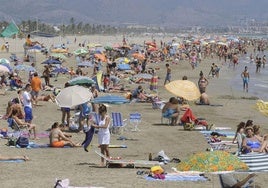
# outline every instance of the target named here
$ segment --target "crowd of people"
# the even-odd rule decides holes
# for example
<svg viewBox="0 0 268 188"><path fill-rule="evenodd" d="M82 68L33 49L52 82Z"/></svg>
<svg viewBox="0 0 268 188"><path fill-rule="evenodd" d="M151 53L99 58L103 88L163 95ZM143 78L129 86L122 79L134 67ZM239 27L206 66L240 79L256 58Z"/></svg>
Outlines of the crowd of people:
<svg viewBox="0 0 268 188"><path fill-rule="evenodd" d="M247 45L261 46L265 46L266 44L250 41L243 43L236 43L230 42L230 44L225 46L215 44L205 45L190 44L186 43L182 44L179 49L173 40L170 44L165 44L161 43L161 47L158 50L150 51L149 45L145 45L143 50L134 51L142 56L140 59L134 58L130 62L133 75L144 73L151 74L149 90L153 92L157 91L158 87L158 82L157 69L149 70L148 63L175 61L188 60L191 69L195 69L202 60L202 58L210 58L216 55L225 62L229 62L235 68L239 60L239 55L243 55L247 50ZM53 88L51 84L51 66L45 66L41 76L44 78L44 84L37 72L29 74L28 82L21 80L17 73L10 74L10 83L8 83L7 78L3 75L0 82L2 87L9 85L13 90L17 90L18 94L17 98L8 102L6 113L6 119L12 118L21 128L27 128L33 135L33 139L39 139L37 135L38 127L33 121L33 106L38 106L38 101L55 101L55 96L53 93L46 95L41 95L47 86ZM100 145L101 153L110 158L109 143L110 145L110 135L109 128L111 124L111 119L108 114L106 105L101 105L84 103L76 107L79 111L78 124L78 132L83 132L85 123L90 128L98 129L98 144ZM116 58L121 56L126 57L132 49L125 46L118 50L106 51L107 65L101 80L103 87L102 91L97 90L94 84L90 89L94 98L98 97L100 92L109 92L111 87L117 87L120 83L121 79L125 77L117 68ZM242 152L268 152L268 146L267 135L261 135L258 126L247 126L242 123L238 126L236 139ZM65 132L70 130L71 124L71 108L61 107L62 118L60 123L56 122L51 126L49 138L49 143L51 147L62 147L66 146L77 147L81 147L81 143L76 143L71 139L72 135ZM169 101L165 104L161 111L164 118L169 118L172 125L178 125L181 111L185 111L185 100L182 98L170 97ZM201 95L198 104L206 105L210 104L209 98L206 92L209 82L201 70L197 84ZM153 98L142 85L139 85L131 91L131 99L136 99L140 102L153 102ZM165 63L165 77L162 84L165 85L172 81L172 74L176 74L171 69L170 63ZM101 59L93 58L92 76L96 76L99 70L103 70ZM89 75L89 73L84 71L80 66L76 70L72 67L68 73L70 77L81 76ZM213 62L208 76L219 78L220 67ZM248 91L248 87L249 73L246 66L241 76L244 84L244 90ZM100 122L95 122L88 118L90 112L97 112L100 116ZM26 53L28 47L36 44L41 45L39 42L31 42L29 34L25 44ZM266 60L265 56L261 61L264 68ZM106 163L101 157L101 164L102 166ZM27 160L27 157L15 157ZM139 84L144 80L140 80L135 84ZM187 81L187 75L182 79ZM82 59L92 58L84 56ZM258 68L260 63L256 63Z"/></svg>

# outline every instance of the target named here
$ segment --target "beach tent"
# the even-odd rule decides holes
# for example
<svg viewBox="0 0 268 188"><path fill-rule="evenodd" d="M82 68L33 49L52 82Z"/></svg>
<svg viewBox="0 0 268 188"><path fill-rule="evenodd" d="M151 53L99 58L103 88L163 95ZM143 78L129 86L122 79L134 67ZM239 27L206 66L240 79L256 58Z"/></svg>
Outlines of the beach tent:
<svg viewBox="0 0 268 188"><path fill-rule="evenodd" d="M0 36L3 37L12 37L12 36L17 34L19 33L19 29L17 25L13 22L12 22L1 32Z"/></svg>

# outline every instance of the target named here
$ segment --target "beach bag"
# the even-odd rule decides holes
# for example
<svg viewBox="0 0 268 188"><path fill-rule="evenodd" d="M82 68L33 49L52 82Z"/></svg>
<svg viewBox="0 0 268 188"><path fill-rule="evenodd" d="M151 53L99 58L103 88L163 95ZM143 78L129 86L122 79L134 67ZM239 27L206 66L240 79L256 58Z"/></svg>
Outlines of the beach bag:
<svg viewBox="0 0 268 188"><path fill-rule="evenodd" d="M194 124L192 123L185 123L184 126L184 130L189 130L190 131L194 129Z"/></svg>
<svg viewBox="0 0 268 188"><path fill-rule="evenodd" d="M16 146L17 138L13 137L10 137L8 140L8 141L7 145L10 146Z"/></svg>
<svg viewBox="0 0 268 188"><path fill-rule="evenodd" d="M19 147L24 148L28 146L29 144L29 139L25 137L19 137L16 143L16 145L21 146Z"/></svg>

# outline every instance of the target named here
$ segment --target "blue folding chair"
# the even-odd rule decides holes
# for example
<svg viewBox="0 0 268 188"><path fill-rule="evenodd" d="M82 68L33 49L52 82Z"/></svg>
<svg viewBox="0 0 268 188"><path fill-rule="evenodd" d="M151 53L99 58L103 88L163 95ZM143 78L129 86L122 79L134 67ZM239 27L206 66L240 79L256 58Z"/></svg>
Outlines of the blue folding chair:
<svg viewBox="0 0 268 188"><path fill-rule="evenodd" d="M129 119L130 124L131 124L135 127L131 130L134 131L140 131L140 128L139 130L138 126L141 122L141 114L137 112L133 113L131 113Z"/></svg>
<svg viewBox="0 0 268 188"><path fill-rule="evenodd" d="M112 122L111 133L116 134L121 134L121 133L123 129L126 125L126 120L123 120L122 115L120 112L112 112L111 114Z"/></svg>

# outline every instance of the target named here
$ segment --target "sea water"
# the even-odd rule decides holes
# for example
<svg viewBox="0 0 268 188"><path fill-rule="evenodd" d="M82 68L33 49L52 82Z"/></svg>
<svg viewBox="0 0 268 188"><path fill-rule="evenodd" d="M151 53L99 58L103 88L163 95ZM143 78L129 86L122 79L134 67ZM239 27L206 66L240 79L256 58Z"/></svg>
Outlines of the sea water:
<svg viewBox="0 0 268 188"><path fill-rule="evenodd" d="M247 65L250 76L248 89L248 93L261 99L265 101L268 101L268 56L267 58L268 52L266 51L263 53L255 54L254 59L258 54L258 57L263 57L263 55L266 55L267 61L264 69L261 65L260 73L256 73L256 62L250 63L250 57L249 59L250 54L247 54L242 57L240 57L238 66L232 71L236 72L235 76L231 79L230 83L235 90L239 90L243 91L243 81L241 77L241 73L245 70L244 69ZM230 70L233 69L232 64L230 68Z"/></svg>

